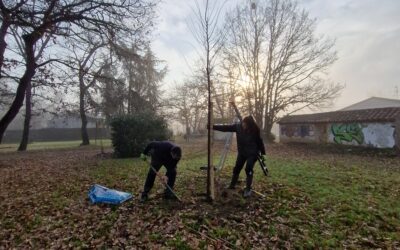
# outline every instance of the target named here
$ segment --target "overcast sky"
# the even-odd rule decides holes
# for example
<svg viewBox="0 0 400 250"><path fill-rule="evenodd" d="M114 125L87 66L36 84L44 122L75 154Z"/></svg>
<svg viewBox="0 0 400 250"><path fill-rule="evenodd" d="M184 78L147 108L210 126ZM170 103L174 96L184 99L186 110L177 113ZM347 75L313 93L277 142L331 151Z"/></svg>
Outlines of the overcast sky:
<svg viewBox="0 0 400 250"><path fill-rule="evenodd" d="M331 109L339 109L372 96L400 99L400 0L299 0L300 6L309 12L311 18L317 18L317 32L336 39L336 49L338 53L338 59L330 69L329 78L335 82L345 84L346 87ZM160 18L155 40L152 47L159 58L167 62L169 70L166 80L168 86L181 82L185 75L190 75L190 64L196 56L195 43L187 26L187 21L191 14L190 8L191 0L164 0L159 9ZM230 5L244 1L234 0L228 1Z"/></svg>

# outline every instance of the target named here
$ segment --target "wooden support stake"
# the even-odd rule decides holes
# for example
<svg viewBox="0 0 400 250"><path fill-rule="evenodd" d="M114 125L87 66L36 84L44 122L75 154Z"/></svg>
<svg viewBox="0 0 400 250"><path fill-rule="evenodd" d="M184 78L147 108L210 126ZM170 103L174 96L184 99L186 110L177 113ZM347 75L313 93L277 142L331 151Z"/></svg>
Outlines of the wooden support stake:
<svg viewBox="0 0 400 250"><path fill-rule="evenodd" d="M400 157L400 118L399 116L396 120L395 125L395 136L396 134L395 141L395 145L398 157L399 155Z"/></svg>
<svg viewBox="0 0 400 250"><path fill-rule="evenodd" d="M212 152L213 138L213 132L212 128L213 122L213 103L209 101L209 106L208 123L210 127L208 130L208 148L207 152L208 156L207 169L207 199L212 202L215 198L215 178L214 169L211 150Z"/></svg>

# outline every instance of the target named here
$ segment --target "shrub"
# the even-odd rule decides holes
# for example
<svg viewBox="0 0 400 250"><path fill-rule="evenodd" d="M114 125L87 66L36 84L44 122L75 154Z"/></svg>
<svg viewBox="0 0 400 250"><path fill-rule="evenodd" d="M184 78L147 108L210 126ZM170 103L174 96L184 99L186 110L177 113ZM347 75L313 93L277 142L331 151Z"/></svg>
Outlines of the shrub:
<svg viewBox="0 0 400 250"><path fill-rule="evenodd" d="M115 155L122 158L129 157L138 157L149 141L160 140L164 140L168 139L170 135L170 131L168 130L166 121L161 117L155 115L143 114L136 114L132 115L129 115L114 117L110 123L112 131L111 132L111 137Z"/></svg>

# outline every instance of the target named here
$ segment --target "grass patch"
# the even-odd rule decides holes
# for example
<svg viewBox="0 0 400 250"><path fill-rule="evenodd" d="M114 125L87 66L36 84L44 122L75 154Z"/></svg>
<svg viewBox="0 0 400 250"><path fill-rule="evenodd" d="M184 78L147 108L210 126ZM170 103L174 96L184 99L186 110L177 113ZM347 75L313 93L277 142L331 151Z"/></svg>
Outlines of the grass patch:
<svg viewBox="0 0 400 250"><path fill-rule="evenodd" d="M93 150L93 156L89 157L87 151L72 151L85 156L76 159L69 169L64 167L70 156L61 150L53 161L40 160L40 151L33 153L29 167L19 166L18 178L11 180L7 178L0 179L0 183L8 183L1 186L0 196L5 202L0 203L0 244L7 248L29 248L30 241L35 241L35 248L62 248L68 246L78 248L146 248L201 249L235 246L239 249L302 248L320 248L324 249L341 248L361 249L372 248L395 249L400 247L400 176L399 161L392 159L338 154L334 156L304 155L285 147L285 155L269 154L267 161L271 176L265 177L257 164L255 168L254 189L266 195L266 197L255 196L244 200L240 189L245 185L245 170L241 172L239 187L224 197L220 196L212 204L205 202L206 172L200 169L206 162L206 155L194 146L186 145L183 158L179 164L175 191L185 203L167 202L156 196L164 191L163 185L156 178L149 202L143 205L136 200L141 191L149 168L148 164L136 158L120 159L104 159L97 156L99 150ZM134 199L119 206L91 205L87 198L88 188L95 183L135 194ZM219 175L218 190L223 190L230 181L235 155L230 153L223 170ZM0 168L0 176L17 176L10 167ZM38 242L39 236L48 235ZM165 174L165 168L161 168L161 173ZM60 165L60 172L54 171ZM219 160L216 153L215 162Z"/></svg>
<svg viewBox="0 0 400 250"><path fill-rule="evenodd" d="M186 243L186 242L180 234L176 234L173 239L168 240L166 243L167 246L173 248L173 249L184 250L188 250L192 249L192 247Z"/></svg>
<svg viewBox="0 0 400 250"><path fill-rule="evenodd" d="M364 162L355 162L343 160L338 161L301 159L301 160L275 158L271 156L269 163L272 175L269 180L272 185L276 184L283 186L272 194L279 202L283 197L284 201L277 209L278 216L290 217L289 224L301 227L306 233L296 242L300 245L302 240L306 240L310 247L318 246L329 247L336 247L350 238L356 238L355 242L362 245L362 238L368 238L375 242L384 243L384 238L394 242L400 241L400 234L394 235L400 228L400 224L398 218L400 211L399 189L400 185L400 171L385 170L384 166L377 166L373 169L366 167ZM290 202L298 198L303 199L307 203L299 203L295 206ZM305 223L299 226L300 221Z"/></svg>
<svg viewBox="0 0 400 250"><path fill-rule="evenodd" d="M37 150L58 149L63 149L76 148L80 147L80 145L82 141L56 141L52 142L37 142L29 143L27 149L29 151ZM14 143L10 144L1 144L0 147L0 152L10 152L15 151L19 148L19 143ZM91 140L91 145L85 147L101 147L101 143L98 139L97 141ZM103 147L111 147L111 140L109 139L104 139L102 143L103 143Z"/></svg>

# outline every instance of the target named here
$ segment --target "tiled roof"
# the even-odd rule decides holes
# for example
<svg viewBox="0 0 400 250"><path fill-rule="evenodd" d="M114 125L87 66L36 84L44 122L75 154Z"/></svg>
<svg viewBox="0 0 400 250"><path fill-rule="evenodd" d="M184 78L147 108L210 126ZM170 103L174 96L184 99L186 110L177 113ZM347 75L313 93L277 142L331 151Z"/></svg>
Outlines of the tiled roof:
<svg viewBox="0 0 400 250"><path fill-rule="evenodd" d="M369 98L364 100L346 107L339 111L356 110L364 109L379 108L396 107L400 107L400 99L392 99L377 97L371 97Z"/></svg>
<svg viewBox="0 0 400 250"><path fill-rule="evenodd" d="M383 108L367 109L359 110L339 111L320 113L300 115L293 115L284 117L277 123L282 124L305 123L321 123L344 122L393 122L397 119L400 119L400 108L396 107L392 107L390 108Z"/></svg>

